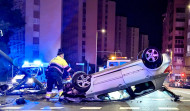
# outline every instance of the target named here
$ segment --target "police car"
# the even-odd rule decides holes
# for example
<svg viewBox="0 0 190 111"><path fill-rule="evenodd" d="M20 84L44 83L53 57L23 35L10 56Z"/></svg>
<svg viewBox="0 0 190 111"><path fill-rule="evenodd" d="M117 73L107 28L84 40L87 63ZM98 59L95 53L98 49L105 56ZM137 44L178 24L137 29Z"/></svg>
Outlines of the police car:
<svg viewBox="0 0 190 111"><path fill-rule="evenodd" d="M47 81L45 75L45 71L48 66L48 63L42 63L39 61L35 61L32 63L30 63L28 62L26 60L22 66L22 69L29 73L32 76L30 77L34 77L39 81L45 85L46 81ZM22 84L21 88L30 88L39 89L38 85L35 84L33 79L32 78L28 78L27 82L23 85ZM19 82L23 79L25 75L21 73L18 73L12 80L12 82L13 86L19 84Z"/></svg>
<svg viewBox="0 0 190 111"><path fill-rule="evenodd" d="M162 54L155 48L147 48L141 54L139 59L134 61L131 61L125 64L106 69L102 71L89 75L88 75L84 72L77 72L73 75L72 79L72 83L75 89L79 91L80 92L84 92L86 97L87 98L91 98L104 100L109 99L110 101L110 95L117 95L119 90L119 93L123 93L126 98L132 98L152 92L162 88L163 84L164 81L168 74L169 73L165 71L168 67L170 63L171 59L170 58L167 54Z"/></svg>

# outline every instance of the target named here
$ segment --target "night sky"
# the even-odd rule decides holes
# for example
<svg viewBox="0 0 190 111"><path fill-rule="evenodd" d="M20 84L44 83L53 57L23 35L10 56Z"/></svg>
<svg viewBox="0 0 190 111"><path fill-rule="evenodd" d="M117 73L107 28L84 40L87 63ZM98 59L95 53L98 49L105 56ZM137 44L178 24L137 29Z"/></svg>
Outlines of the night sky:
<svg viewBox="0 0 190 111"><path fill-rule="evenodd" d="M162 21L163 19L162 14L166 12L167 4L167 0L116 0L116 8L117 6L116 14L122 16L126 16L127 18L127 23L130 28L131 26L140 28L140 33L147 34L149 35L149 44L150 46L154 46L161 50L162 46Z"/></svg>

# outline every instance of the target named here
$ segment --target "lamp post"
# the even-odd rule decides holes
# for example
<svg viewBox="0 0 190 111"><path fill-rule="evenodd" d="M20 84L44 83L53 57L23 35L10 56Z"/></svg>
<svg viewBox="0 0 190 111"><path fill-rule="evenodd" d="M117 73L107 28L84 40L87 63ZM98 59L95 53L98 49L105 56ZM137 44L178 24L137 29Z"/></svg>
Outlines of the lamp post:
<svg viewBox="0 0 190 111"><path fill-rule="evenodd" d="M171 72L173 72L173 56L172 58L173 54L173 51L170 49L166 49L166 51L169 55L171 59L171 63L170 64L171 68ZM170 78L171 74L170 76L171 73L169 73L168 78ZM167 80L169 81L169 79Z"/></svg>
<svg viewBox="0 0 190 111"><path fill-rule="evenodd" d="M173 57L172 58L173 54L173 51L170 49L166 49L166 52L169 53L171 59L171 63L172 65L172 61Z"/></svg>
<svg viewBox="0 0 190 111"><path fill-rule="evenodd" d="M96 50L95 63L95 73L97 70L97 53L98 41L98 32L100 32L104 34L106 31L105 29L100 29L102 30L97 30L96 33Z"/></svg>

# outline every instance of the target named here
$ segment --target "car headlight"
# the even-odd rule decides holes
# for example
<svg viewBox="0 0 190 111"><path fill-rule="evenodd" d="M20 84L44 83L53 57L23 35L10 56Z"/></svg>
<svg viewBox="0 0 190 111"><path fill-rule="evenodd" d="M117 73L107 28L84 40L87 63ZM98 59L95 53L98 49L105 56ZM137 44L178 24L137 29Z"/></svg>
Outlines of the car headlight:
<svg viewBox="0 0 190 111"><path fill-rule="evenodd" d="M28 83L33 83L34 82L32 78L29 78L27 82Z"/></svg>
<svg viewBox="0 0 190 111"><path fill-rule="evenodd" d="M12 83L16 83L16 79L12 79Z"/></svg>

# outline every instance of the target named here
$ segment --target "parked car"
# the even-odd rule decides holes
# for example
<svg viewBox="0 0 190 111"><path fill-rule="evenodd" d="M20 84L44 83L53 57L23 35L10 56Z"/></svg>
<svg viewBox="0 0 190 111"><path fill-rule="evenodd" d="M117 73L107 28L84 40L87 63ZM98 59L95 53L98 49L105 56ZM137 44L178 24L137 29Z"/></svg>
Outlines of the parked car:
<svg viewBox="0 0 190 111"><path fill-rule="evenodd" d="M190 88L190 82L185 82L183 87L186 88Z"/></svg>
<svg viewBox="0 0 190 111"><path fill-rule="evenodd" d="M75 73L72 78L72 83L75 89L85 94L86 98L91 98L104 100L105 99L111 98L107 95L109 95L113 93L125 93L126 98L131 98L135 97L155 91L163 87L163 83L169 72L165 72L170 63L170 57L166 54L162 54L155 48L147 48L138 57L140 59L133 61L131 61L125 64L111 68L106 69L100 72L95 73L90 75L88 75L84 72L80 71ZM113 94L116 95L118 94Z"/></svg>

